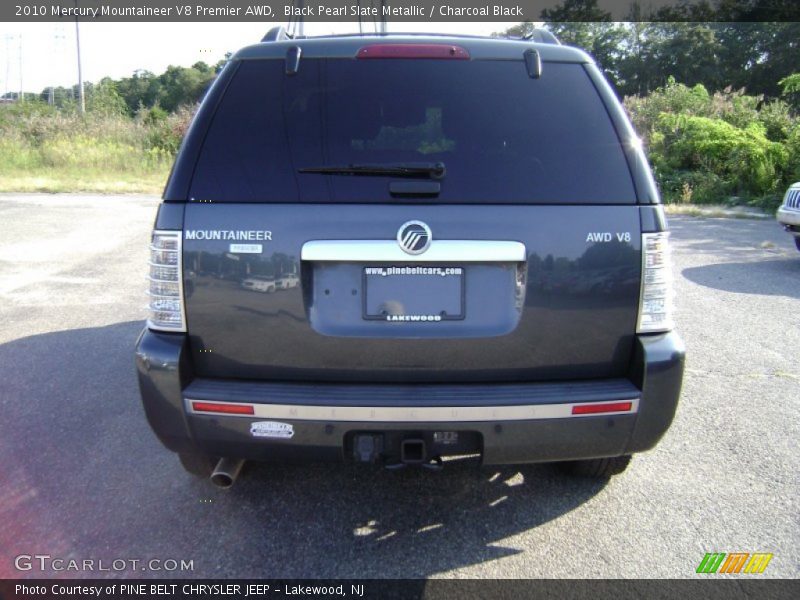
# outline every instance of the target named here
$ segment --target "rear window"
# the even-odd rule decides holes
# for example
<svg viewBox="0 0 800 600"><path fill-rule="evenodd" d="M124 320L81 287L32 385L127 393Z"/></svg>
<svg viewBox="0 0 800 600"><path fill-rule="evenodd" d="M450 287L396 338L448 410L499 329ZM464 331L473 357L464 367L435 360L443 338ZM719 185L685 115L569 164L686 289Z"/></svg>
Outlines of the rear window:
<svg viewBox="0 0 800 600"><path fill-rule="evenodd" d="M632 179L619 140L603 104L586 71L580 64L545 63L541 79L529 78L523 61L490 61L302 59L297 75L286 76L284 60L243 60L222 98L204 142L191 186L190 197L221 202L349 202L364 203L409 201L391 196L388 185L398 177L299 173L300 168L359 164L444 163L446 171L438 196L413 201L444 203L635 203Z"/></svg>

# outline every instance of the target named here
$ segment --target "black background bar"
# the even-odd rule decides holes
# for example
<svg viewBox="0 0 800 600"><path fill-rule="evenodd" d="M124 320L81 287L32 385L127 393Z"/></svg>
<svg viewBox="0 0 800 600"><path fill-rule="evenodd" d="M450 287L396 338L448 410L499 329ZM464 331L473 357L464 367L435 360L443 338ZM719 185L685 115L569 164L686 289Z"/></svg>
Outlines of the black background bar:
<svg viewBox="0 0 800 600"><path fill-rule="evenodd" d="M710 600L779 600L800 598L800 581L764 579L759 575L722 576L713 574L690 580L337 580L172 580L97 579L0 580L0 599L5 600L87 600L91 599L110 600L152 599L159 600L244 600L341 599L345 600L412 599L501 599L618 600L703 598ZM69 593L82 587L84 592Z"/></svg>
<svg viewBox="0 0 800 600"><path fill-rule="evenodd" d="M282 24L299 17L286 10L302 3L290 0L78 0L77 4L72 0L1 0L0 5L0 22L54 22L77 18L83 21L112 22L268 22ZM338 22L359 20L352 7L380 13L360 14L363 21L380 20L383 5L390 11L385 17L388 23L496 21L501 22L542 21L542 11L556 8L563 4L563 0L383 0L305 0L306 13L303 17L304 21ZM743 21L747 22L800 21L800 3L796 0L639 0L641 11L635 18L630 17L632 0L598 0L597 8L613 21Z"/></svg>

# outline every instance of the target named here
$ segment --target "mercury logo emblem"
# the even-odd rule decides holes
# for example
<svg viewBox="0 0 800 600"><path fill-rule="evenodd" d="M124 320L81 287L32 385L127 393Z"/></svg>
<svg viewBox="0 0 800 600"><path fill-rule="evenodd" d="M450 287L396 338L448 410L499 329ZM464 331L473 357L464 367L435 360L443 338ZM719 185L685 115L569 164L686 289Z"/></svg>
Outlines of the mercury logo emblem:
<svg viewBox="0 0 800 600"><path fill-rule="evenodd" d="M397 240L399 245L405 252L412 255L416 255L424 253L429 247L431 243L432 237L430 228L423 222L414 220L405 223L398 229Z"/></svg>

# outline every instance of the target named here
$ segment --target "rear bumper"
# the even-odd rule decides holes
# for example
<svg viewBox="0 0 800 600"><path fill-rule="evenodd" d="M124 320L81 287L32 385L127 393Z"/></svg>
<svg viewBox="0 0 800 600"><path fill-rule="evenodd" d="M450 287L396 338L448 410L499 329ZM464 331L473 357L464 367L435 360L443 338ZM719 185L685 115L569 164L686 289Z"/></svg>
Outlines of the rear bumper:
<svg viewBox="0 0 800 600"><path fill-rule="evenodd" d="M149 423L161 442L170 450L259 460L282 459L341 459L351 455L352 435L366 432L384 436L389 444L406 437L426 439L433 455L481 452L484 464L509 464L615 456L652 449L670 426L676 410L683 375L684 347L676 333L638 337L629 379L553 383L488 385L466 384L431 384L397 385L276 383L194 379L188 359L186 335L144 331L137 342L136 361L143 403ZM281 422L292 437L266 437L254 434L253 422ZM214 412L214 405L245 407L253 413L231 415ZM585 414L583 408L612 403L618 410L599 415ZM196 402L211 404L212 412L196 410ZM460 442L455 444L446 432L455 432Z"/></svg>
<svg viewBox="0 0 800 600"><path fill-rule="evenodd" d="M776 214L776 218L779 223L790 226L800 227L800 210L796 210L788 209L782 206L778 210ZM800 230L791 232L795 235L800 235Z"/></svg>

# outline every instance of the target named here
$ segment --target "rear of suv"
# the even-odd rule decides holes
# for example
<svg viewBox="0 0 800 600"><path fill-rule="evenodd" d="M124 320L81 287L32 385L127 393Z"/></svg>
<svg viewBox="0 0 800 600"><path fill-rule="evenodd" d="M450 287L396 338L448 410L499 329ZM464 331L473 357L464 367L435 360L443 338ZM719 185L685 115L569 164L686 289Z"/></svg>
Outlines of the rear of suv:
<svg viewBox="0 0 800 600"><path fill-rule="evenodd" d="M150 270L150 318L137 344L136 359L145 414L162 444L179 455L187 470L229 486L246 460L343 459L396 467L415 464L438 469L447 456L479 454L484 464L559 461L581 474L607 476L625 469L631 454L652 448L670 426L679 399L685 351L672 323L672 288L665 217L642 148L616 97L590 58L581 51L551 43L443 36L350 36L291 40L278 31L235 54L208 92L186 136L167 185L152 236Z"/></svg>

